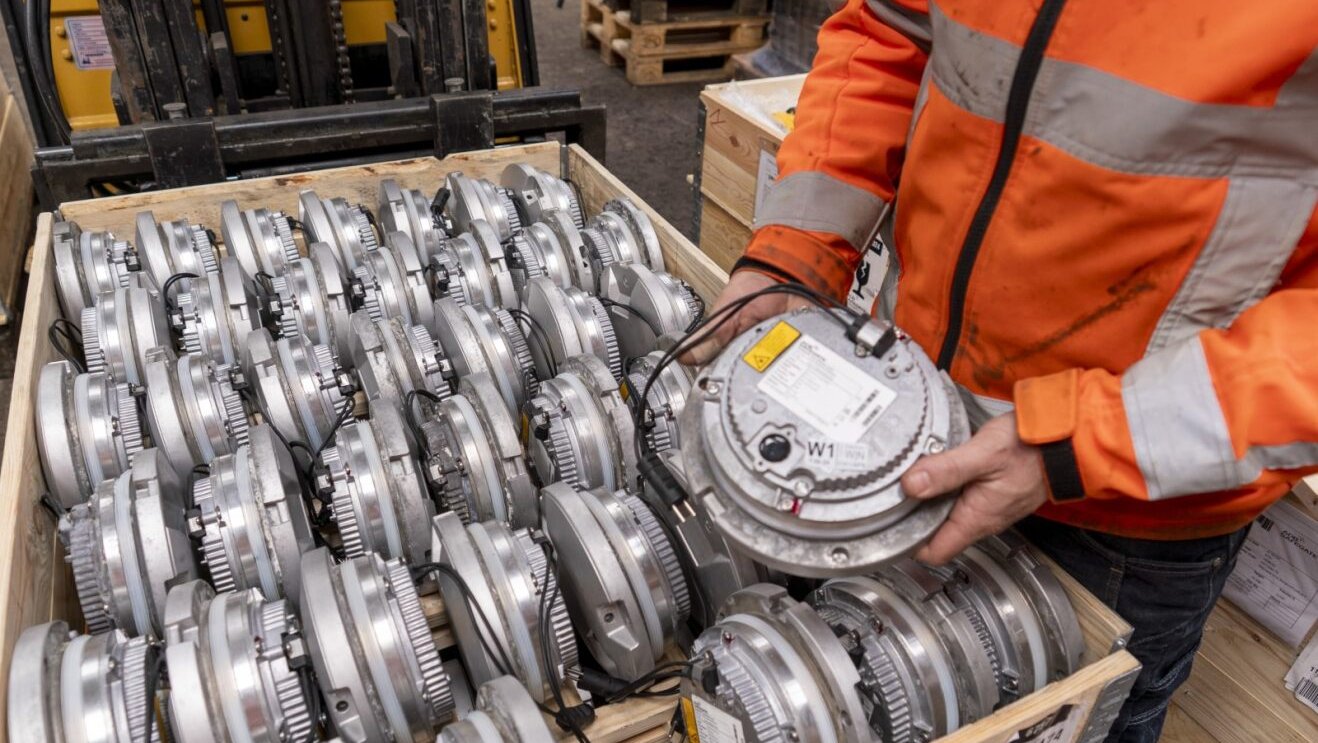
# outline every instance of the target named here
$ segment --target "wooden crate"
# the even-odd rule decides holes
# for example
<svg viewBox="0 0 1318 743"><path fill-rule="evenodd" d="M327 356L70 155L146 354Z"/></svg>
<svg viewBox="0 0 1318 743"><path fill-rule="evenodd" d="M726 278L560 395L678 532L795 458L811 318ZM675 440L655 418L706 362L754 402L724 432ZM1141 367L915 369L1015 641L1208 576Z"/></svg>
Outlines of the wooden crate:
<svg viewBox="0 0 1318 743"><path fill-rule="evenodd" d="M4 177L0 184L0 327L13 322L17 292L23 271L33 223L33 189L29 171L33 161L35 144L25 122L21 106L5 81L4 76L0 76L0 172Z"/></svg>
<svg viewBox="0 0 1318 743"><path fill-rule="evenodd" d="M765 112L794 106L804 81L804 74L709 86L700 95L705 110L704 137L698 182L702 204L698 234L699 247L725 269L729 269L742 252L750 236L754 219L758 179L769 176L761 169L771 164L786 133Z"/></svg>
<svg viewBox="0 0 1318 743"><path fill-rule="evenodd" d="M294 211L299 190L307 188L365 203L374 203L380 178L392 177L408 188L432 189L447 173L458 169L474 177L496 178L509 162L527 162L569 178L578 186L586 210L594 214L610 199L627 195L653 219L669 270L692 285L709 302L726 282L727 274L580 147L545 143L454 155L442 160L426 158L63 204L59 214L86 227L131 234L135 213L150 208L160 220L184 218L206 225L219 224L219 203L232 197L241 203ZM45 487L37 451L33 414L34 391L40 367L54 357L44 330L60 312L55 292L51 240L52 214L39 216L31 278L16 366L15 387L0 477L0 565L0 639L0 705L6 704L8 667L14 643L23 628L59 617L77 623L78 610L52 519L36 502ZM1083 669L943 739L951 743L1006 743L1020 732L1065 711L1071 721L1070 733L1055 743L1100 741L1139 670L1135 659L1123 650L1131 628L1063 573L1060 577L1077 610L1086 642ZM595 743L657 743L666 737L675 702L671 699L639 699L605 708L586 733ZM453 643L439 596L432 593L423 597L437 642L446 647Z"/></svg>
<svg viewBox="0 0 1318 743"><path fill-rule="evenodd" d="M654 23L641 23L633 20L630 11L615 11L599 0L581 0L581 37L584 48L598 48L603 63L613 66L624 66L627 78L633 85L645 85L724 80L731 78L736 54L758 48L764 44L767 17L740 16Z"/></svg>

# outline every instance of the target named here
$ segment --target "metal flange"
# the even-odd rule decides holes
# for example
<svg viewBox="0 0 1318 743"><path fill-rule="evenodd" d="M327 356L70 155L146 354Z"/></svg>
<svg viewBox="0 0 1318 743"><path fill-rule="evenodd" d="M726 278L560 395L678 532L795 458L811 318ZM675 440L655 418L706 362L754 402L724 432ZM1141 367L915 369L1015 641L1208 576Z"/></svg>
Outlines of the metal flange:
<svg viewBox="0 0 1318 743"><path fill-rule="evenodd" d="M983 617L956 602L949 592L950 585L928 567L909 559L904 559L887 566L872 577L888 586L908 600L935 630L937 646L926 646L925 653L942 653L952 671L952 680L955 686L959 724L965 725L987 716L998 707L1001 699L998 683L997 649L983 624Z"/></svg>
<svg viewBox="0 0 1318 743"><path fill-rule="evenodd" d="M311 246L308 258L300 259L291 265L287 273L272 280L271 284L277 298L276 306L272 314L276 317L279 337L305 337L315 344L329 346L338 358L346 358L348 341L348 319L353 309L353 302L341 270L329 245L317 243Z"/></svg>
<svg viewBox="0 0 1318 743"><path fill-rule="evenodd" d="M387 741L418 743L433 741L436 730L452 715L453 693L406 563L398 559L387 561L374 554L360 556L336 565L327 548L319 548L303 555L301 615L319 685L327 703L327 711L342 741L356 743Z"/></svg>
<svg viewBox="0 0 1318 743"><path fill-rule="evenodd" d="M300 671L309 664L308 653L293 606L284 600L267 600L254 588L238 592L217 592L200 580L172 587L167 597L165 616L165 659L169 669L171 737L181 743L209 743L213 741L247 741L265 743L309 740L318 722L312 716L308 674Z"/></svg>
<svg viewBox="0 0 1318 743"><path fill-rule="evenodd" d="M516 234L508 244L507 248L513 268L512 272L516 288L520 296L530 280L543 275L564 289L573 285L572 263L573 259L552 227L542 222L535 222Z"/></svg>
<svg viewBox="0 0 1318 743"><path fill-rule="evenodd" d="M350 359L370 405L382 404L392 406L403 413L408 393L420 389L446 399L452 392L453 366L425 328L419 325L409 325L400 317L373 319L362 309L351 316ZM424 411L433 410L433 402L418 399L417 404Z"/></svg>
<svg viewBox="0 0 1318 743"><path fill-rule="evenodd" d="M475 706L461 721L450 724L441 730L437 743L555 743L556 739L535 702L522 683L512 676L501 676L482 684L477 694Z"/></svg>
<svg viewBox="0 0 1318 743"><path fill-rule="evenodd" d="M331 499L333 514L340 533L345 554L352 557L374 552L386 558L402 557L414 564L426 562L430 548L429 521L434 512L401 412L389 406L375 406L370 419L347 423L337 431L334 445L322 454L326 471L321 488Z"/></svg>
<svg viewBox="0 0 1318 743"><path fill-rule="evenodd" d="M460 378L486 373L493 380L510 411L517 414L527 399L538 392L539 378L530 344L520 325L509 311L475 305L461 306L449 298L435 301L435 337L453 366L454 373Z"/></svg>
<svg viewBox="0 0 1318 743"><path fill-rule="evenodd" d="M970 434L963 406L952 384L912 340L873 321L860 329L860 337L893 338L879 356L850 340L843 320L822 310L803 309L761 323L738 337L696 378L696 392L679 422L684 463L692 494L733 544L759 561L790 574L821 577L867 573L912 551L932 534L949 514L955 495L932 501L909 500L900 489L900 477L920 456L958 445Z"/></svg>
<svg viewBox="0 0 1318 743"><path fill-rule="evenodd" d="M449 220L453 234L472 232L474 222L481 221L487 223L496 232L496 242L506 241L521 228L520 218L510 192L483 179L471 178L459 173L450 173L446 179L446 186L451 194L443 210Z"/></svg>
<svg viewBox="0 0 1318 743"><path fill-rule="evenodd" d="M1006 532L980 541L953 560L949 567L932 569L949 583L949 594L967 612L973 611L984 618L984 630L993 638L998 683L1004 701L1012 701L1069 675L1077 669L1084 651L1084 642L1074 608L1064 588L1050 569L1041 563L1024 540L1014 532Z"/></svg>
<svg viewBox="0 0 1318 743"><path fill-rule="evenodd" d="M127 241L119 240L110 232L82 232L76 223L59 220L52 227L52 247L55 264L55 274L60 303L66 318L77 318L87 306L95 304L102 293L127 287L130 274L141 270L141 266L136 250Z"/></svg>
<svg viewBox="0 0 1318 743"><path fill-rule="evenodd" d="M809 605L793 600L782 587L760 583L732 594L717 623L701 633L694 643L691 656L695 659L690 677L682 682L683 695L699 710L703 708L739 724L748 740L772 743L829 740L850 743L874 741L856 688L862 682L849 653L827 623ZM711 674L717 683L693 681Z"/></svg>
<svg viewBox="0 0 1318 743"><path fill-rule="evenodd" d="M98 483L118 476L129 468L132 459L144 446L143 431L136 400L127 385L112 383L104 373L78 374L69 362L57 361L44 365L38 380L36 407L36 433L47 488L61 505L67 509L85 501Z"/></svg>
<svg viewBox="0 0 1318 743"><path fill-rule="evenodd" d="M299 195L299 219L305 230L308 243L324 243L330 248L340 266L349 273L355 270L370 252L378 249L379 245L371 213L362 204L349 204L343 197L321 198L313 190L304 190Z"/></svg>
<svg viewBox="0 0 1318 743"><path fill-rule="evenodd" d="M144 273L138 272L130 275L127 287L103 293L97 303L84 309L80 318L80 327L87 370L92 373L103 372L116 382L138 385L143 383L142 371L147 351L158 346L172 346L164 305L158 292Z"/></svg>
<svg viewBox="0 0 1318 743"><path fill-rule="evenodd" d="M458 514L464 523L494 520L520 528L538 526L540 519L539 494L529 473L515 422L490 378L483 373L462 377L456 394L441 404L436 412L422 427L430 457L426 463L427 476L442 506Z"/></svg>
<svg viewBox="0 0 1318 743"><path fill-rule="evenodd" d="M597 280L591 254L587 249L581 231L581 226L575 223L569 214L558 210L549 210L544 213L540 223L549 229L556 239L566 261L567 273L573 286L583 291L592 293L596 290Z"/></svg>
<svg viewBox="0 0 1318 743"><path fill-rule="evenodd" d="M568 214L578 228L585 225L585 215L575 190L571 184L529 164L518 163L507 166L500 177L501 184L509 193L524 225L528 225L542 221L544 213L549 210L558 210Z"/></svg>
<svg viewBox="0 0 1318 743"><path fill-rule="evenodd" d="M866 719L878 739L895 743L925 743L957 729L963 723L955 667L939 639L938 631L918 606L882 582L866 577L850 577L831 580L811 594L808 600L847 646L862 680L858 688Z"/></svg>
<svg viewBox="0 0 1318 743"><path fill-rule="evenodd" d="M565 678L578 662L575 638L561 593L557 590L543 550L531 530L513 530L506 525L491 521L464 526L456 513L442 513L433 519L434 559L464 578L466 591L446 572L436 573L451 625L471 683L478 685L509 673L519 679L538 703L552 698L552 684ZM541 602L547 602L548 623L542 621ZM491 621L488 627L476 617L482 614ZM546 665L546 646L550 660ZM505 659L512 667L504 667Z"/></svg>
<svg viewBox="0 0 1318 743"><path fill-rule="evenodd" d="M72 633L64 621L56 621L25 628L15 644L8 674L8 739L30 743L65 743L69 741L98 741L104 743L141 743L161 740L159 725L154 725L149 739L145 726L154 719L151 691L158 668L158 647L145 638L129 639L120 631L83 635Z"/></svg>
<svg viewBox="0 0 1318 743"><path fill-rule="evenodd" d="M190 281L186 291L178 293L176 300L177 312L170 322L181 331L182 350L186 353L201 353L217 363L235 366L240 361L241 345L251 331L261 326L261 318L253 284L246 279L236 258L228 257L221 262L222 270Z"/></svg>
<svg viewBox="0 0 1318 743"><path fill-rule="evenodd" d="M544 528L557 553L558 579L570 614L597 662L612 676L633 682L651 671L685 621L690 608L689 591L683 571L669 538L656 516L640 498L625 491L612 492L605 490L579 491L563 483L554 483L543 489L542 504Z"/></svg>
<svg viewBox="0 0 1318 743"><path fill-rule="evenodd" d="M381 180L379 191L379 206L380 226L388 246L390 232L400 232L406 234L425 264L430 256L441 248L445 238L442 230L436 223L432 210L432 201L418 189L403 189L395 179Z"/></svg>
<svg viewBox="0 0 1318 743"><path fill-rule="evenodd" d="M362 308L374 319L401 317L405 323L433 327L433 306L428 281L424 271L425 266L417 255L409 239L402 233L390 233L392 249L376 250L365 256L353 273L362 290Z"/></svg>
<svg viewBox="0 0 1318 743"><path fill-rule="evenodd" d="M533 279L528 285L523 304L523 310L530 319L532 338L531 349L538 375L544 380L555 375L558 367L571 357L589 353L604 361L615 378L622 377L622 356L612 322L603 304L596 298L576 288L563 289L546 278Z"/></svg>
<svg viewBox="0 0 1318 743"><path fill-rule="evenodd" d="M300 585L299 566L301 554L315 548L315 540L293 458L268 425L253 427L249 442L232 453L218 456L209 465L209 475L194 482L192 500L197 513L190 525L212 585L220 593L257 588L270 599L287 597L297 604Z"/></svg>
<svg viewBox="0 0 1318 743"><path fill-rule="evenodd" d="M649 451L660 454L680 448L681 442L678 422L690 396L695 375L691 367L674 361L659 368L659 364L666 352L657 350L633 360L628 367L627 374L621 384L625 389L625 398L630 401L634 396L646 395L638 425L641 435L646 438ZM648 384L656 369L660 369L652 384Z"/></svg>
<svg viewBox="0 0 1318 743"><path fill-rule="evenodd" d="M189 273L202 276L220 271L219 257L210 234L205 228L182 219L161 223L157 222L152 212L146 211L136 214L136 247L145 271L151 278L155 286L162 287L173 275Z"/></svg>
<svg viewBox="0 0 1318 743"><path fill-rule="evenodd" d="M249 334L245 350L244 369L248 383L255 394L262 417L287 439L303 441L313 449L318 449L345 407L354 404L350 392L351 377L340 367L329 346L315 345L300 336L273 339L268 329L258 329Z"/></svg>
<svg viewBox="0 0 1318 743"><path fill-rule="evenodd" d="M600 278L598 295L605 302L618 339L621 353L625 360L641 357L657 348L660 336L686 334L699 318L703 305L692 288L669 274L653 271L639 263L613 265L606 268Z"/></svg>
<svg viewBox="0 0 1318 743"><path fill-rule="evenodd" d="M585 251L591 261L597 280L608 266L620 264L639 263L655 271L663 271L665 266L657 236L649 217L629 200L624 198L608 202L604 210L593 217L581 233Z"/></svg>
<svg viewBox="0 0 1318 743"><path fill-rule="evenodd" d="M159 636L162 628L166 593L170 585L197 578L197 567L187 529L183 493L185 486L179 475L156 449L147 449L134 456L132 468L113 480L106 480L97 486L90 500L69 510L60 520L59 532L73 571L75 587L89 633L97 633L117 627L130 636Z"/></svg>
<svg viewBox="0 0 1318 743"><path fill-rule="evenodd" d="M583 355L565 360L559 375L542 383L540 392L524 406L523 443L540 483L564 482L578 489L604 488L611 491L625 488L637 481L634 422L618 385L602 362L593 356Z"/></svg>
<svg viewBox="0 0 1318 743"><path fill-rule="evenodd" d="M247 278L255 280L260 273L273 277L284 274L292 264L301 257L294 237L290 220L284 212L261 208L241 210L235 200L226 200L221 205L221 235L229 256L237 259Z"/></svg>
<svg viewBox="0 0 1318 743"><path fill-rule="evenodd" d="M720 609L733 593L754 584L782 579L779 574L774 574L730 546L703 510L697 508L690 498L674 500L662 497L647 483L640 495L664 522L678 558L687 577L691 603L691 617L698 628L708 627L716 621ZM678 451L674 450L663 456L664 464L685 488L685 476L681 469Z"/></svg>
<svg viewBox="0 0 1318 743"><path fill-rule="evenodd" d="M178 472L189 472L195 465L208 463L219 455L232 453L248 441L249 415L240 393L235 389L230 367L212 362L208 357L194 353L177 357L166 348L156 348L148 352L143 391L147 417L154 444Z"/></svg>

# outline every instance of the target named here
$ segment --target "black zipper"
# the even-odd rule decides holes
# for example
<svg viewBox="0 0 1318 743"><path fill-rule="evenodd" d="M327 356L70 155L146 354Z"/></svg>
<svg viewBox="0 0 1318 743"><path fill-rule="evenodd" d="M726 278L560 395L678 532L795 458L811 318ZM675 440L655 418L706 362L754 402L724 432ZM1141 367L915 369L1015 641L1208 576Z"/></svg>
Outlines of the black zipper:
<svg viewBox="0 0 1318 743"><path fill-rule="evenodd" d="M1014 72L1005 113L1001 145L990 182L977 208L958 257L953 276L948 305L948 326L938 358L938 367L950 370L963 330L965 298L978 253L1001 197L1014 162L1030 100L1046 50L1067 0L1045 0L1033 23Z"/></svg>

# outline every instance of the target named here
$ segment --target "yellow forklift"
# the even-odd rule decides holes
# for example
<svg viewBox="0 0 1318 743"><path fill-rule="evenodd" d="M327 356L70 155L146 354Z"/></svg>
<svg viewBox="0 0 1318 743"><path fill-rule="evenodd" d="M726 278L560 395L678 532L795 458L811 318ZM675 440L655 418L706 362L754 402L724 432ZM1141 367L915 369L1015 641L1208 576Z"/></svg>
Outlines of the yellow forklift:
<svg viewBox="0 0 1318 743"><path fill-rule="evenodd" d="M19 78L40 146L33 172L39 197L46 206L70 198L270 174L282 167L302 169L491 146L497 141L528 140L558 131L602 155L603 109L581 105L578 93L540 90L529 0L0 0Z"/></svg>

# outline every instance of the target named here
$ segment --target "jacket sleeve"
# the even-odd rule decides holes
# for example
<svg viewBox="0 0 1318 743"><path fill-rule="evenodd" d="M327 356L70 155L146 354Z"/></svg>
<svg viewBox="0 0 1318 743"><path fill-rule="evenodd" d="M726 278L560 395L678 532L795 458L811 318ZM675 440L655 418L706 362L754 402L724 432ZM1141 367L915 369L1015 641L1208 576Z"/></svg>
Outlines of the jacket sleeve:
<svg viewBox="0 0 1318 743"><path fill-rule="evenodd" d="M931 44L927 0L850 0L825 23L819 35L819 50L798 101L795 130L786 137L777 156L779 175L756 216L755 233L743 257L752 265L757 263L840 298L850 289L852 277L865 248L863 244L894 195L903 162L906 139Z"/></svg>
<svg viewBox="0 0 1318 743"><path fill-rule="evenodd" d="M1023 441L1045 447L1045 465L1054 499L1127 497L1151 501L1232 490L1244 487L1285 489L1302 476L1318 469L1318 339L1311 326L1318 315L1318 271L1312 271L1307 282L1291 283L1246 310L1228 329L1209 329L1143 359L1122 373L1076 369L1018 382L1015 388L1017 424ZM1071 461L1056 457L1049 463L1049 447L1070 449Z"/></svg>

